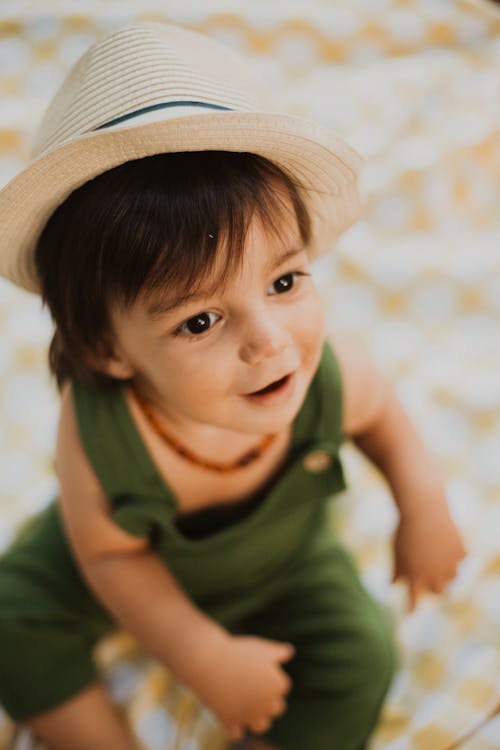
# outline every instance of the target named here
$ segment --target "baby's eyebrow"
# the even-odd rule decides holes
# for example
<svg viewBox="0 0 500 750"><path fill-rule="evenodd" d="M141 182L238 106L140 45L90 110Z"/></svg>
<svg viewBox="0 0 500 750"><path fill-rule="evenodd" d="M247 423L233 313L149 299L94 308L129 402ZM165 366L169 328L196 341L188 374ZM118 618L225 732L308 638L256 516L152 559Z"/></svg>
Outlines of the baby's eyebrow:
<svg viewBox="0 0 500 750"><path fill-rule="evenodd" d="M270 262L268 266L270 272L271 272L286 262L291 260L295 257L305 252L305 247L295 247L285 251L278 256L271 258Z"/></svg>
<svg viewBox="0 0 500 750"><path fill-rule="evenodd" d="M161 297L153 301L147 306L146 311L148 316L153 318L161 316L178 309L200 298L200 300L209 298L211 294L209 290L197 290L196 292L188 293L179 297L174 300Z"/></svg>

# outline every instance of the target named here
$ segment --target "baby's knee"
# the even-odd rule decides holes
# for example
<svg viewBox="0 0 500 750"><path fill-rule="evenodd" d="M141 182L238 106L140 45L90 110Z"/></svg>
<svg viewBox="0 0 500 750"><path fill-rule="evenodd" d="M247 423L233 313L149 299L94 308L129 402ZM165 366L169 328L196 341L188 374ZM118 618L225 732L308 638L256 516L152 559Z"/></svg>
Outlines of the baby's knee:
<svg viewBox="0 0 500 750"><path fill-rule="evenodd" d="M364 697L368 704L380 705L388 689L395 672L398 660L394 633L388 614L381 609L375 611L371 617L367 617L359 626L356 633L356 642L353 656L352 675L356 680L357 684L355 688L360 697Z"/></svg>
<svg viewBox="0 0 500 750"><path fill-rule="evenodd" d="M21 721L44 712L57 705L96 679L96 671L93 662L90 642L81 637L76 628L68 627L68 622L47 619L43 614L25 606L24 600L15 600L9 587L3 585L0 565L0 704L14 720Z"/></svg>
<svg viewBox="0 0 500 750"><path fill-rule="evenodd" d="M371 713L383 700L396 669L397 661L394 633L388 616L378 605L374 604L363 613L358 612L355 618L349 618L344 622L345 628L336 630L331 637L322 639L322 643L313 647L316 667L313 671L316 689L335 696L343 695L345 700L354 702L363 713ZM319 657L323 663L320 668L318 661Z"/></svg>
<svg viewBox="0 0 500 750"><path fill-rule="evenodd" d="M364 610L348 616L340 623L338 618L329 623L323 619L323 629L318 631L304 643L297 645L297 654L288 667L296 689L303 695L315 695L344 708L351 707L355 713L361 712L367 718L377 712L389 687L397 665L397 660L394 635L389 616L374 603Z"/></svg>

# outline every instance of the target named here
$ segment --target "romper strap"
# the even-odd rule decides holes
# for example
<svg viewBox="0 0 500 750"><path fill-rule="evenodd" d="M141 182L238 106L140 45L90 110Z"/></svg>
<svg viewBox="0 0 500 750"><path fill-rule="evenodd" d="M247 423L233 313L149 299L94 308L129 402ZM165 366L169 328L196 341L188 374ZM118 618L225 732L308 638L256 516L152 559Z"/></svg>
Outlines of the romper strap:
<svg viewBox="0 0 500 750"><path fill-rule="evenodd" d="M343 416L342 400L343 396L341 374L337 359L329 343L325 342L320 363L312 382L304 404L297 417L294 431L295 439L298 444L309 443L311 439L327 441L338 449L344 439L342 422Z"/></svg>
<svg viewBox="0 0 500 750"><path fill-rule="evenodd" d="M136 428L127 405L123 388L120 384L100 387L85 384L81 381L74 380L72 384L74 400L81 441L86 454L105 493L109 499L133 495L152 497L165 494L165 488L161 485L157 472Z"/></svg>

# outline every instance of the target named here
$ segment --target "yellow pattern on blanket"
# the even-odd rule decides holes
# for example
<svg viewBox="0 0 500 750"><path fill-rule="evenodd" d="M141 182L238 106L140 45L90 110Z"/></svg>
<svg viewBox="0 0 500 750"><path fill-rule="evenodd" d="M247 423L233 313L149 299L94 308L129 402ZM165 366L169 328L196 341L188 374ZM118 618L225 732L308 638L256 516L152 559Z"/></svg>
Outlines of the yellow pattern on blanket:
<svg viewBox="0 0 500 750"><path fill-rule="evenodd" d="M0 185L25 165L31 132L68 66L101 34L135 19L163 18L211 33L253 57L278 107L328 123L343 134L368 159L363 181L366 203L365 218L343 237L337 252L318 263L317 276L331 326L346 331L370 349L382 369L398 384L400 395L445 473L451 508L470 550L458 577L444 596L424 599L412 615L405 614L403 589L391 586L390 537L397 519L386 490L376 474L349 445L344 452L351 489L338 503L338 528L358 556L366 585L395 612L403 660L372 744L372 750L492 750L500 748L500 719L494 715L500 703L500 291L500 12L487 0L350 0L294 0L284 3L261 0L236 4L230 0L188 0L174 7L158 0L70 3L54 1L36 4L20 0L0 20ZM37 299L0 280L0 499L0 548L6 546L23 517L39 509L55 492L50 449L55 431L56 395L45 371L44 359L51 326ZM208 714L125 634L101 645L99 655L110 691L128 714L146 750L220 750L221 732ZM13 738L14 727L0 711L0 749L35 747L24 734Z"/></svg>

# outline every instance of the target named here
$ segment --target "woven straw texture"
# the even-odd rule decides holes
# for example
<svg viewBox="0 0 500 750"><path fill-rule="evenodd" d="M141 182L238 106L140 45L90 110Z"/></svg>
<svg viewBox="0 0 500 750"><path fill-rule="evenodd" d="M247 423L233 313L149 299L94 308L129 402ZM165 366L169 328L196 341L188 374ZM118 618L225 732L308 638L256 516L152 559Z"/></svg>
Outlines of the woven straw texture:
<svg viewBox="0 0 500 750"><path fill-rule="evenodd" d="M500 14L489 0L274 0L206 0L122 2L23 2L2 3L0 18L0 184L4 184L26 164L34 128L68 67L98 36L137 19L166 19L212 34L249 56L283 110L317 119L339 131L368 161L363 180L365 218L342 238L337 253L318 261L317 276L331 327L344 330L364 345L396 384L401 397L444 472L451 509L470 550L459 576L443 597L426 597L412 615L405 614L403 591L390 586L390 541L396 518L387 490L375 473L349 445L343 451L351 488L338 502L340 532L359 558L366 586L391 607L397 619L402 661L370 750L496 750L500 744L500 616L500 252ZM57 489L51 461L58 402L45 370L45 351L51 327L36 298L0 279L0 549L7 545L23 518L42 507ZM220 750L223 740L212 718L125 634L103 644L99 654L109 690L128 715L145 750ZM16 730L0 709L0 749L35 750L29 735Z"/></svg>

